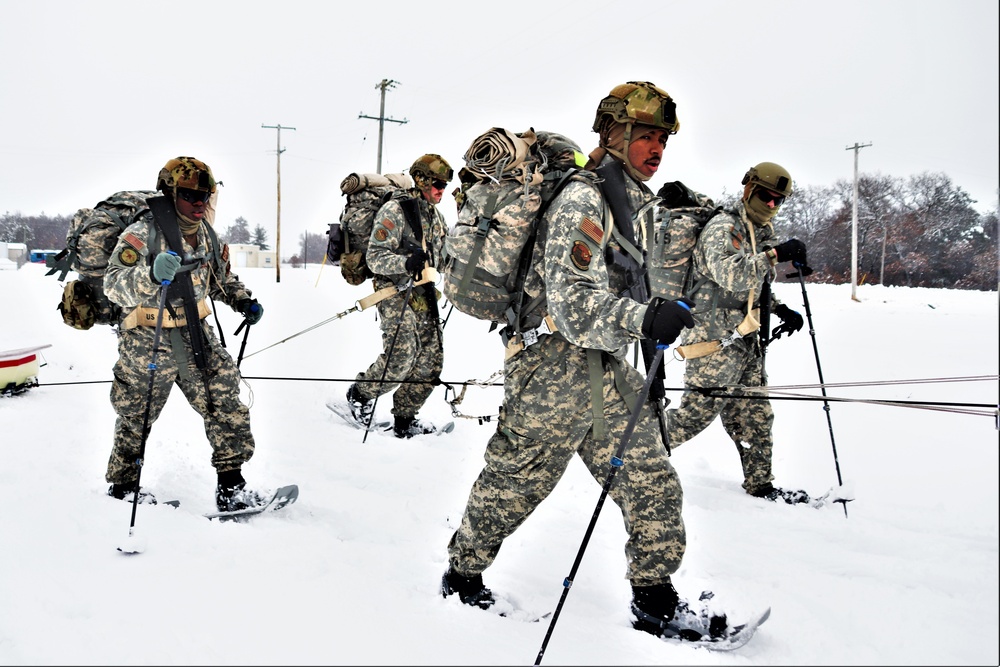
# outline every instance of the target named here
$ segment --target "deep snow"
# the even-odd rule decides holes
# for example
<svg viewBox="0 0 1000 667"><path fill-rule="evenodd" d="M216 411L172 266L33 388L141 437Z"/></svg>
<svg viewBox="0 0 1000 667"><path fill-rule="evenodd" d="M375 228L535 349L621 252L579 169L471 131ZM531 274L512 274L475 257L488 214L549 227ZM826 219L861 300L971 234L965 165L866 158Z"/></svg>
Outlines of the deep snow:
<svg viewBox="0 0 1000 667"><path fill-rule="evenodd" d="M280 284L271 270L236 270L265 307L264 319L250 333L242 365L258 451L243 472L258 489L297 483L302 491L297 504L248 524L217 524L199 516L212 508L215 477L200 420L176 390L150 435L142 482L162 499L179 498L181 508L139 506L135 533L148 543L142 555L125 556L116 549L128 534L131 505L106 497L103 477L115 417L107 398L117 345L109 327L80 332L63 325L55 308L62 286L38 264L0 273L0 351L45 343L39 388L0 400L0 494L0 664L532 664L549 624L519 622L469 608L437 594L447 549L494 424L456 417L454 433L402 441L376 432L366 440L324 407L379 350L374 310L350 313L305 333L298 333L350 308L368 289L345 285L336 267L282 268ZM709 588L734 618L771 605L772 616L749 645L731 655L671 645L630 629L620 513L607 502L549 644L542 664L785 664L789 665L998 664L998 440L994 412L998 396L998 293L861 286L855 303L847 285L806 285L823 372L829 387L829 414L820 401L775 400L775 482L820 493L837 483L836 462L856 497L853 503L816 509L772 504L743 494L737 455L718 422L673 454L684 487L688 550L674 583L689 598ZM601 490L577 459L554 492L506 543L485 578L487 584L536 614L554 610ZM455 311L445 327L445 383L485 380L502 367L501 343L486 325ZM807 328L772 345L767 358L771 387L817 383L817 364ZM468 415L495 415L502 389L471 385L458 409ZM866 403L861 398L987 405L968 413ZM420 415L440 424L454 417L439 386ZM239 353L238 316L224 307L219 315L233 357ZM799 284L776 284L777 296L804 314ZM667 364L668 397L678 401L684 362ZM897 383L905 380L995 376L987 381ZM382 398L377 412L387 418L391 400ZM796 393L821 396L814 387Z"/></svg>

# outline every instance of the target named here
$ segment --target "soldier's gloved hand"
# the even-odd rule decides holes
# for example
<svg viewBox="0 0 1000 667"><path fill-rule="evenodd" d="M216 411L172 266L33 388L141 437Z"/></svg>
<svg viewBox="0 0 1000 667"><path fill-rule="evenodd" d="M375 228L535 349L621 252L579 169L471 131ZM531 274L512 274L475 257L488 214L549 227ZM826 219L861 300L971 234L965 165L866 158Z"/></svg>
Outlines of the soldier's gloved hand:
<svg viewBox="0 0 1000 667"><path fill-rule="evenodd" d="M673 343L685 327L689 328L694 326L694 321L689 309L695 304L686 299L671 301L656 297L649 302L641 327L642 332L646 337L664 345L669 345Z"/></svg>
<svg viewBox="0 0 1000 667"><path fill-rule="evenodd" d="M237 302L236 307L238 311L242 314L249 325L253 325L259 322L263 315L263 307L258 303L256 299L242 299Z"/></svg>
<svg viewBox="0 0 1000 667"><path fill-rule="evenodd" d="M151 271L154 282L161 285L164 281L173 282L177 272L181 265L181 259L177 254L170 252L162 252L157 254L154 258Z"/></svg>
<svg viewBox="0 0 1000 667"><path fill-rule="evenodd" d="M415 280L419 280L423 269L427 259L427 254L421 247L415 247L411 255L406 260L405 265L405 269L408 275L412 276Z"/></svg>
<svg viewBox="0 0 1000 667"><path fill-rule="evenodd" d="M791 261L796 264L806 265L806 247L804 243L796 239L790 239L774 247L774 249L778 263L787 261Z"/></svg>
<svg viewBox="0 0 1000 667"><path fill-rule="evenodd" d="M772 337L776 338L785 332L790 336L795 332L800 330L804 323L803 319L801 315L784 304L780 304L775 307L774 312L782 321L782 324L772 330Z"/></svg>

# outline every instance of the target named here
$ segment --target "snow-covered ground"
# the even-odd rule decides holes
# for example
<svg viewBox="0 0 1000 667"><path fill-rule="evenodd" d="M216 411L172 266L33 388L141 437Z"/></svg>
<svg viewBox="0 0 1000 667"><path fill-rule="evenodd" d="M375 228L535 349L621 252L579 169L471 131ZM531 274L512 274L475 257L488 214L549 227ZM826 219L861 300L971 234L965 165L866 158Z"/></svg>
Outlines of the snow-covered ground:
<svg viewBox="0 0 1000 667"><path fill-rule="evenodd" d="M440 597L437 585L446 565L446 543L458 523L494 423L453 417L441 386L419 415L440 424L455 418L455 432L406 440L350 429L323 405L329 397L342 397L350 381L380 350L374 310L354 312L298 336L291 336L351 308L367 289L345 285L335 266L274 270L238 269L265 308L264 319L251 330L242 364L258 450L244 474L257 489L297 483L302 491L297 504L247 524L217 524L199 516L212 509L215 477L200 420L176 391L150 434L142 483L162 499L177 498L181 508L139 506L135 534L146 541L145 553L127 557L116 549L128 535L131 506L105 496L104 476L114 419L108 396L117 342L107 326L83 332L63 326L56 308L62 288L40 265L0 273L0 351L45 343L39 388L0 400L0 664L281 664L460 665L531 664L549 625L504 619ZM543 664L996 665L998 661L998 453L997 380L909 383L899 381L994 376L998 373L998 293L861 286L855 303L848 286L806 285L828 395L848 402L775 400L775 482L820 493L837 484L837 464L856 501L818 509L773 504L744 495L737 454L718 422L673 453L684 486L688 549L674 583L685 597L710 588L734 619L769 605L773 614L750 644L730 654L670 645L630 628L621 516L610 501L605 507L545 653ZM538 615L555 609L601 489L577 460L554 492L507 542L485 577L486 584ZM485 380L502 367L501 343L486 325L455 311L445 327L445 383ZM767 359L772 388L817 382L817 364L808 327L770 347ZM501 388L470 386L458 409L465 415L496 415ZM219 315L230 352L239 355L238 316L224 307ZM777 284L777 296L804 314L800 285ZM961 404L944 410L865 403L867 399ZM683 362L667 364L668 398L679 399ZM387 418L391 400L382 398L377 412Z"/></svg>

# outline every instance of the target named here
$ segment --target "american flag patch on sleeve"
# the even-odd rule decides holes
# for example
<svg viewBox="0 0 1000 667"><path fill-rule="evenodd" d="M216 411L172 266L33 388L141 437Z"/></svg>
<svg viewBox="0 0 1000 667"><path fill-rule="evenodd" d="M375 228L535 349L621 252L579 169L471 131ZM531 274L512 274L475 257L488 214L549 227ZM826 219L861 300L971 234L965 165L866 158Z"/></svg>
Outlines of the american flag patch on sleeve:
<svg viewBox="0 0 1000 667"><path fill-rule="evenodd" d="M600 244L603 238L604 234L602 227L590 219L585 217L581 223L580 229L588 238L592 239L595 243Z"/></svg>
<svg viewBox="0 0 1000 667"><path fill-rule="evenodd" d="M142 250L146 244L143 241L130 232L123 237L124 241L137 250Z"/></svg>

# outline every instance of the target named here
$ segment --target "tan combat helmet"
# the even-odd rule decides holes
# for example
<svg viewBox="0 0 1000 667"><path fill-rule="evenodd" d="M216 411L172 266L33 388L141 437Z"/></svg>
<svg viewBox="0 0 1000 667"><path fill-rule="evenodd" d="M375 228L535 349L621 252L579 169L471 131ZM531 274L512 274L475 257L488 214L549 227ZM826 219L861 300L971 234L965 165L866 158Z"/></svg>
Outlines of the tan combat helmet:
<svg viewBox="0 0 1000 667"><path fill-rule="evenodd" d="M441 180L449 183L453 178L454 174L453 170L444 158L436 154L425 154L416 160L410 168L409 173L413 179L418 188L422 189L426 188L432 180Z"/></svg>
<svg viewBox="0 0 1000 667"><path fill-rule="evenodd" d="M745 187L744 200L746 200L755 186L761 186L786 197L792 195L792 181L790 173L778 164L771 162L761 162L748 170L743 178L742 183Z"/></svg>
<svg viewBox="0 0 1000 667"><path fill-rule="evenodd" d="M182 156L169 160L159 172L156 189L166 194L175 195L177 188L182 188L212 193L216 191L217 184L209 166L203 162L192 157Z"/></svg>
<svg viewBox="0 0 1000 667"><path fill-rule="evenodd" d="M606 123L611 122L632 124L638 123L667 130L671 134L676 134L679 128L679 123L676 113L676 104L668 93L649 82L640 82L632 81L615 87L598 105L592 131L600 133Z"/></svg>

